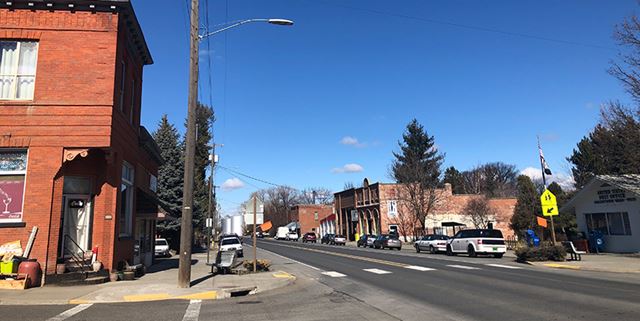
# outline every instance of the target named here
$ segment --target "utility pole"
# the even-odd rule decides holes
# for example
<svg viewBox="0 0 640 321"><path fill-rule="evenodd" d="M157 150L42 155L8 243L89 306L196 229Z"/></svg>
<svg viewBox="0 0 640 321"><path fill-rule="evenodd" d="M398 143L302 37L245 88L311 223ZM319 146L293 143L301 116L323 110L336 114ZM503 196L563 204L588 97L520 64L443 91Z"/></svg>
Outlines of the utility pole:
<svg viewBox="0 0 640 321"><path fill-rule="evenodd" d="M541 154L540 159L541 169L544 188L546 191L547 189L545 168L545 164ZM551 233L553 245L556 245L556 239L554 223L553 215L550 216L551 228ZM540 143L539 136L537 137L538 141L538 146L540 153L542 153Z"/></svg>
<svg viewBox="0 0 640 321"><path fill-rule="evenodd" d="M188 111L184 173L183 203L181 229L178 286L181 288L190 288L192 243L192 217L194 168L196 135L195 131L196 127L196 111L198 82L199 36L199 0L191 0L190 29L190 67L189 78Z"/></svg>
<svg viewBox="0 0 640 321"><path fill-rule="evenodd" d="M257 195L254 194L253 205L253 254L254 258L253 263L253 271L256 272L257 270L257 253L256 249L257 245L256 228L257 216Z"/></svg>

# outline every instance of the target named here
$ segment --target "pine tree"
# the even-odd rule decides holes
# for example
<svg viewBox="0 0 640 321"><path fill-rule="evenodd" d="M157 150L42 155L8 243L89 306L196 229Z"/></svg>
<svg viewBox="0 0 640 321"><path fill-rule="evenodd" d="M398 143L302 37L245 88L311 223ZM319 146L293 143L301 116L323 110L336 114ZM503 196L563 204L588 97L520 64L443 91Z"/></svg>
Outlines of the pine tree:
<svg viewBox="0 0 640 321"><path fill-rule="evenodd" d="M392 174L396 181L402 185L398 192L401 200L411 213L412 217L421 225L423 232L425 229L425 219L433 208L439 196L435 191L440 182L441 168L444 159L444 155L439 153L435 145L435 140L433 136L429 136L421 124L419 124L415 118L407 126L403 137L403 141L398 143L401 149L400 153L393 153L395 159L392 165Z"/></svg>
<svg viewBox="0 0 640 321"><path fill-rule="evenodd" d="M207 173L209 166L209 155L211 152L211 146L213 138L212 133L210 130L215 120L214 112L212 108L199 102L196 107L196 143L194 165L194 198L192 215L193 217L193 223L196 232L200 230L204 227L205 220L207 216L209 185L208 187Z"/></svg>
<svg viewBox="0 0 640 321"><path fill-rule="evenodd" d="M157 129L153 134L154 139L158 145L165 163L158 168L158 177L157 196L170 210L168 214L177 218L181 218L181 212L183 189L183 149L179 142L181 137L174 125L169 122L166 113L160 121ZM169 240L173 247L178 243L179 235L180 219L176 220L167 220L158 224L158 233Z"/></svg>
<svg viewBox="0 0 640 321"><path fill-rule="evenodd" d="M453 165L445 170L444 176L443 183L447 183L451 184L453 194L464 194L464 179L461 172L459 172Z"/></svg>
<svg viewBox="0 0 640 321"><path fill-rule="evenodd" d="M558 216L554 217L554 225L556 229L562 231L566 234L568 232L573 232L577 229L576 216L572 210L571 212L561 212ZM548 190L556 196L558 207L562 208L569 199L569 195L565 193L560 185L556 182L552 182L547 188Z"/></svg>
<svg viewBox="0 0 640 321"><path fill-rule="evenodd" d="M525 175L520 175L517 179L517 187L518 193L517 202L514 210L514 214L512 217L510 226L519 237L524 237L527 229L534 229L537 225L537 215L542 212L539 196L535 186L529 177Z"/></svg>

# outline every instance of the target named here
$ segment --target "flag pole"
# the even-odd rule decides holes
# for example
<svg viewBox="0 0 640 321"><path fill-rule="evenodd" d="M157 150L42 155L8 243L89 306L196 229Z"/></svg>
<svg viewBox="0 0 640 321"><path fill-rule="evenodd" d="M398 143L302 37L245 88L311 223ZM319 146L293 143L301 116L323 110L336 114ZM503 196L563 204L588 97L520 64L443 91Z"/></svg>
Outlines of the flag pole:
<svg viewBox="0 0 640 321"><path fill-rule="evenodd" d="M547 189L545 170L544 160L540 143L539 136L537 136L538 145L540 162L544 188L546 191ZM551 231L552 241L553 245L556 245L556 239L555 232L553 215L550 216L551 227ZM543 216L544 218L544 214L543 212Z"/></svg>

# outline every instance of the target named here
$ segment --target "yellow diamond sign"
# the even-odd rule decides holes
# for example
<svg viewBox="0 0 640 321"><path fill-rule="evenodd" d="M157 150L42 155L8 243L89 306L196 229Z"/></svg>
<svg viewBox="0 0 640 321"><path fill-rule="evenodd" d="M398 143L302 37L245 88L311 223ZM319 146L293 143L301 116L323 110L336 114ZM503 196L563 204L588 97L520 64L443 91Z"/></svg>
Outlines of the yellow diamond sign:
<svg viewBox="0 0 640 321"><path fill-rule="evenodd" d="M540 198L544 217L545 216L552 216L559 215L559 212L555 195L552 193L547 189L546 188Z"/></svg>

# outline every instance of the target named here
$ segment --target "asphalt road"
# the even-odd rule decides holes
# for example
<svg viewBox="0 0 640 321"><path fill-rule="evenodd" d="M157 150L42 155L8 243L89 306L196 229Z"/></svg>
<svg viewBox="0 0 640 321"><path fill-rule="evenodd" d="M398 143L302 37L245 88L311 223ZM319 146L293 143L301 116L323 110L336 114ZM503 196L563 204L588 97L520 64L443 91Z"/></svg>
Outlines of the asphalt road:
<svg viewBox="0 0 640 321"><path fill-rule="evenodd" d="M341 282L353 282L360 283L375 289L376 296L403 303L440 314L441 319L462 320L637 320L640 313L640 285L635 282L588 277L580 272L556 273L513 262L509 259L454 257L426 254L408 254L386 250L376 250L269 240L260 240L259 247L311 266L321 274L323 283L339 288ZM365 293L348 293L369 303L371 296Z"/></svg>

